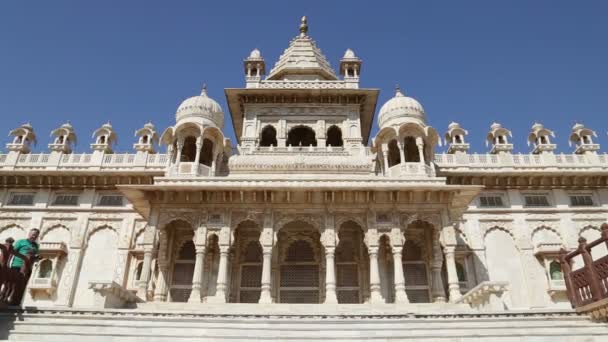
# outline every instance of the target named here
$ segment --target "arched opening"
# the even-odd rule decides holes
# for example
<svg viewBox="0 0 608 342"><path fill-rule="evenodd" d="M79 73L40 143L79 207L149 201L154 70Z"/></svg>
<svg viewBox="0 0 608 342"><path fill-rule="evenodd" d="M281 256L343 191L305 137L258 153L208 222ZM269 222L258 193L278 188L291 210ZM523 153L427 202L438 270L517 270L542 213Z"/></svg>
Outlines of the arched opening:
<svg viewBox="0 0 608 342"><path fill-rule="evenodd" d="M341 132L340 128L334 125L332 125L327 131L327 136L326 145L336 147L343 146L342 132Z"/></svg>
<svg viewBox="0 0 608 342"><path fill-rule="evenodd" d="M50 278L52 274L53 266L52 261L48 259L45 259L40 262L39 268L38 277L39 278L47 279Z"/></svg>
<svg viewBox="0 0 608 342"><path fill-rule="evenodd" d="M501 135L499 135L498 138L498 144L506 144L506 140L505 136Z"/></svg>
<svg viewBox="0 0 608 342"><path fill-rule="evenodd" d="M251 221L244 221L238 225L235 233L234 252L234 262L231 273L236 277L232 280L231 293L235 296L230 298L231 302L246 303L258 303L261 292L261 282L263 253L261 245L259 241L260 229L257 224Z"/></svg>
<svg viewBox="0 0 608 342"><path fill-rule="evenodd" d="M459 135L455 135L455 143L458 144L462 144L462 137Z"/></svg>
<svg viewBox="0 0 608 342"><path fill-rule="evenodd" d="M305 126L296 126L290 130L288 134L287 145L290 146L317 146L316 136L314 131L312 128Z"/></svg>
<svg viewBox="0 0 608 342"><path fill-rule="evenodd" d="M260 144L261 147L277 146L276 130L272 125L268 125L263 128L263 129L261 133Z"/></svg>
<svg viewBox="0 0 608 342"><path fill-rule="evenodd" d="M427 263L423 258L422 248L412 240L407 240L403 247L402 260L405 277L405 285L408 298L411 303L430 303L430 286Z"/></svg>
<svg viewBox="0 0 608 342"><path fill-rule="evenodd" d="M173 269L170 293L171 302L187 302L192 290L192 282L194 270L195 258L195 247L193 242L191 239L184 242L175 258Z"/></svg>
<svg viewBox="0 0 608 342"><path fill-rule="evenodd" d="M105 144L106 142L106 137L103 135L99 137L99 144Z"/></svg>
<svg viewBox="0 0 608 342"><path fill-rule="evenodd" d="M59 144L63 144L64 142L64 136L62 135L63 136L59 136L58 139L57 143Z"/></svg>
<svg viewBox="0 0 608 342"><path fill-rule="evenodd" d="M392 167L393 166L401 163L400 153L397 141L393 140L389 142L388 147L388 167Z"/></svg>
<svg viewBox="0 0 608 342"><path fill-rule="evenodd" d="M279 233L278 249L279 275L277 297L279 303L318 303L322 302L322 283L321 252L320 235L313 227L306 223L300 221L296 221L286 225Z"/></svg>
<svg viewBox="0 0 608 342"><path fill-rule="evenodd" d="M416 142L416 138L409 136L404 138L404 149L405 161L408 162L420 162L420 156Z"/></svg>
<svg viewBox="0 0 608 342"><path fill-rule="evenodd" d="M365 247L363 243L363 233L359 225L353 222L346 222L341 227L339 233L339 243L335 252L336 274L336 290L339 303L364 303L364 295L368 290L362 285L370 283L363 277L368 274L367 269L368 259Z"/></svg>
<svg viewBox="0 0 608 342"><path fill-rule="evenodd" d="M149 136L145 135L142 137L142 144L147 144L148 142L148 137Z"/></svg>
<svg viewBox="0 0 608 342"><path fill-rule="evenodd" d="M213 143L210 139L206 138L203 141L202 147L200 153L200 157L199 162L204 165L211 167L212 166L213 158L213 151L214 145Z"/></svg>
<svg viewBox="0 0 608 342"><path fill-rule="evenodd" d="M181 162L193 162L195 161L196 151L196 138L192 136L189 136L184 140L184 144L182 148L181 157Z"/></svg>

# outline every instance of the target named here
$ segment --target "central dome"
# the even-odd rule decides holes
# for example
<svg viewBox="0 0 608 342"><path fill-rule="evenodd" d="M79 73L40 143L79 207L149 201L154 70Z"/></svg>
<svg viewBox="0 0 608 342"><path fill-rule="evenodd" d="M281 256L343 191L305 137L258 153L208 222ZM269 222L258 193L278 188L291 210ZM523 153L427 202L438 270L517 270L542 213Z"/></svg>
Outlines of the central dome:
<svg viewBox="0 0 608 342"><path fill-rule="evenodd" d="M177 123L184 122L194 122L206 125L211 125L222 129L224 122L224 114L220 104L207 95L206 87L203 88L201 95L188 98L181 103L176 112L176 119Z"/></svg>
<svg viewBox="0 0 608 342"><path fill-rule="evenodd" d="M425 124L426 118L424 110L421 104L413 98L404 95L398 87L395 96L384 104L379 111L378 122L379 127L382 128L404 122L411 121L422 124Z"/></svg>

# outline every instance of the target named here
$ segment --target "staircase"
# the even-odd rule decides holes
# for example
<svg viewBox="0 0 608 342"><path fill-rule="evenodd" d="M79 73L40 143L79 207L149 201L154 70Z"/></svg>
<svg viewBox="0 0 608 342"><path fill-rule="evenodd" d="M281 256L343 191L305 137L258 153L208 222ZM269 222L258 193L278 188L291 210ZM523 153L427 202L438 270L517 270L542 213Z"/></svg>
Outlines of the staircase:
<svg viewBox="0 0 608 342"><path fill-rule="evenodd" d="M192 309L186 304L181 309L177 306L163 308L144 307L130 310L106 309L102 310L46 309L37 308L11 309L0 312L0 340L7 341L117 341L144 341L148 342L165 341L179 342L184 341L400 341L558 341L608 341L608 325L594 322L569 310L534 310L487 313L472 312L468 310L457 312L447 307L444 311L424 312L424 308L405 310L389 306L376 308L365 305L339 305L328 309L325 305L293 306L273 305L278 308L268 310L262 305L237 306L244 308L227 310L225 304L222 311L220 306L207 305Z"/></svg>

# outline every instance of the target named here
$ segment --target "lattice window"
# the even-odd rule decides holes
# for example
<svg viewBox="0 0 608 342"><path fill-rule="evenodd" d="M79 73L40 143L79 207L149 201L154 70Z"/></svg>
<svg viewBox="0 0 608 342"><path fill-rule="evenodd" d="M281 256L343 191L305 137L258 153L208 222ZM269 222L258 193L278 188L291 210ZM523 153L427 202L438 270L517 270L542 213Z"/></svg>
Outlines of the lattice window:
<svg viewBox="0 0 608 342"><path fill-rule="evenodd" d="M288 247L285 260L280 267L280 288L279 295L281 303L319 303L319 284L320 280L319 271L319 266L316 262L313 248L307 241L301 240L297 240Z"/></svg>
<svg viewBox="0 0 608 342"><path fill-rule="evenodd" d="M173 268L171 283L170 295L173 302L187 302L192 288L192 281L194 272L195 254L195 248L193 242L190 240L183 244L176 258Z"/></svg>
<svg viewBox="0 0 608 342"><path fill-rule="evenodd" d="M409 301L413 303L426 303L430 302L430 291L428 271L426 263L422 261L405 261L403 265L406 292L408 296Z"/></svg>
<svg viewBox="0 0 608 342"><path fill-rule="evenodd" d="M341 236L340 243L336 251L336 288L338 300L339 303L360 303L360 280L358 256L359 250L358 245L355 241L354 232L347 231L344 235L347 236Z"/></svg>
<svg viewBox="0 0 608 342"><path fill-rule="evenodd" d="M314 255L314 251L311 245L307 242L303 240L297 240L290 245L287 251L285 261L290 262L294 262L301 261L299 262L310 261L315 261Z"/></svg>

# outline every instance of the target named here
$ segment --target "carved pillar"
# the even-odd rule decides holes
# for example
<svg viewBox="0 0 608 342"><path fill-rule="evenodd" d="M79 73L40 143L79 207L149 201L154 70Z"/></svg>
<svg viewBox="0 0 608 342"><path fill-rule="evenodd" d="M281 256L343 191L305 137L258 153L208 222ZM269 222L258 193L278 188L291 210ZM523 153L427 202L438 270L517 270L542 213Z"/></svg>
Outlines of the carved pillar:
<svg viewBox="0 0 608 342"><path fill-rule="evenodd" d="M226 303L227 276L228 272L228 260L229 246L225 245L222 245L219 247L220 251L220 257L218 274L217 281L216 293L213 302L222 303Z"/></svg>
<svg viewBox="0 0 608 342"><path fill-rule="evenodd" d="M454 303L458 301L462 296L460 292L460 287L457 273L455 257L455 246L446 246L444 250L449 288L449 302Z"/></svg>
<svg viewBox="0 0 608 342"><path fill-rule="evenodd" d="M196 141L196 146L195 165L195 172L198 172L198 166L200 162L200 156L202 145L202 137L199 136Z"/></svg>
<svg viewBox="0 0 608 342"><path fill-rule="evenodd" d="M378 264L378 246L372 246L368 248L368 252L370 259L370 303L373 304L385 302L384 301L381 294L380 278Z"/></svg>
<svg viewBox="0 0 608 342"><path fill-rule="evenodd" d="M400 155L400 161L402 164L406 162L404 148L404 146L402 142L399 142L397 143Z"/></svg>
<svg viewBox="0 0 608 342"><path fill-rule="evenodd" d="M192 288L188 302L193 303L201 303L201 296L202 282L204 267L204 258L206 249L204 245L196 245L196 253L195 264L192 283Z"/></svg>
<svg viewBox="0 0 608 342"><path fill-rule="evenodd" d="M159 272L155 291L154 296L154 302L162 302L166 301L167 297L167 285L168 267L168 263L165 259L161 261L159 258Z"/></svg>
<svg viewBox="0 0 608 342"><path fill-rule="evenodd" d="M446 297L445 290L443 284L443 278L441 270L443 261L443 255L439 239L439 234L436 234L437 238L433 243L433 260L431 268L432 270L432 284L431 290L432 292L433 302L446 302Z"/></svg>
<svg viewBox="0 0 608 342"><path fill-rule="evenodd" d="M138 283L138 287L137 296L143 300L147 300L147 290L151 272L151 264L153 251L152 246L146 246L144 249L144 256L141 275Z"/></svg>
<svg viewBox="0 0 608 342"><path fill-rule="evenodd" d="M261 282L261 292L259 302L265 304L272 303L272 276L271 272L272 268L272 251L274 242L273 221L272 211L268 209L264 212L263 225L263 229L260 235L260 243L263 249L263 258Z"/></svg>
<svg viewBox="0 0 608 342"><path fill-rule="evenodd" d="M393 244L392 249L394 269L394 283L395 299L395 303L409 303L408 297L405 291L405 283L403 267L402 260L402 246L394 246Z"/></svg>
<svg viewBox="0 0 608 342"><path fill-rule="evenodd" d="M325 247L326 267L326 290L325 303L338 303L336 291L335 265L335 247Z"/></svg>
<svg viewBox="0 0 608 342"><path fill-rule="evenodd" d="M335 267L335 259L336 237L335 222L333 213L329 212L325 214L325 228L321 237L321 241L325 250L326 271L325 282L325 303L337 303Z"/></svg>
<svg viewBox="0 0 608 342"><path fill-rule="evenodd" d="M421 141L417 142L417 144L418 150L420 162L421 164L425 164L424 151L424 144Z"/></svg>
<svg viewBox="0 0 608 342"><path fill-rule="evenodd" d="M381 146L382 153L383 157L383 163L384 161L383 167L384 173L385 175L389 175L388 171L389 167L388 158L388 145L383 143Z"/></svg>
<svg viewBox="0 0 608 342"><path fill-rule="evenodd" d="M150 216L150 221L144 232L144 256L141 275L138 284L137 296L146 301L148 300L147 291L150 282L152 265L152 260L156 235L158 226L159 212L158 208L152 208Z"/></svg>
<svg viewBox="0 0 608 342"><path fill-rule="evenodd" d="M177 146L176 158L175 162L176 164L180 162L181 161L181 157L184 141L183 139L178 139Z"/></svg>
<svg viewBox="0 0 608 342"><path fill-rule="evenodd" d="M271 286L271 270L272 250L272 246L268 247L266 245L263 249L263 260L261 282L261 292L259 302L265 304L272 303Z"/></svg>

